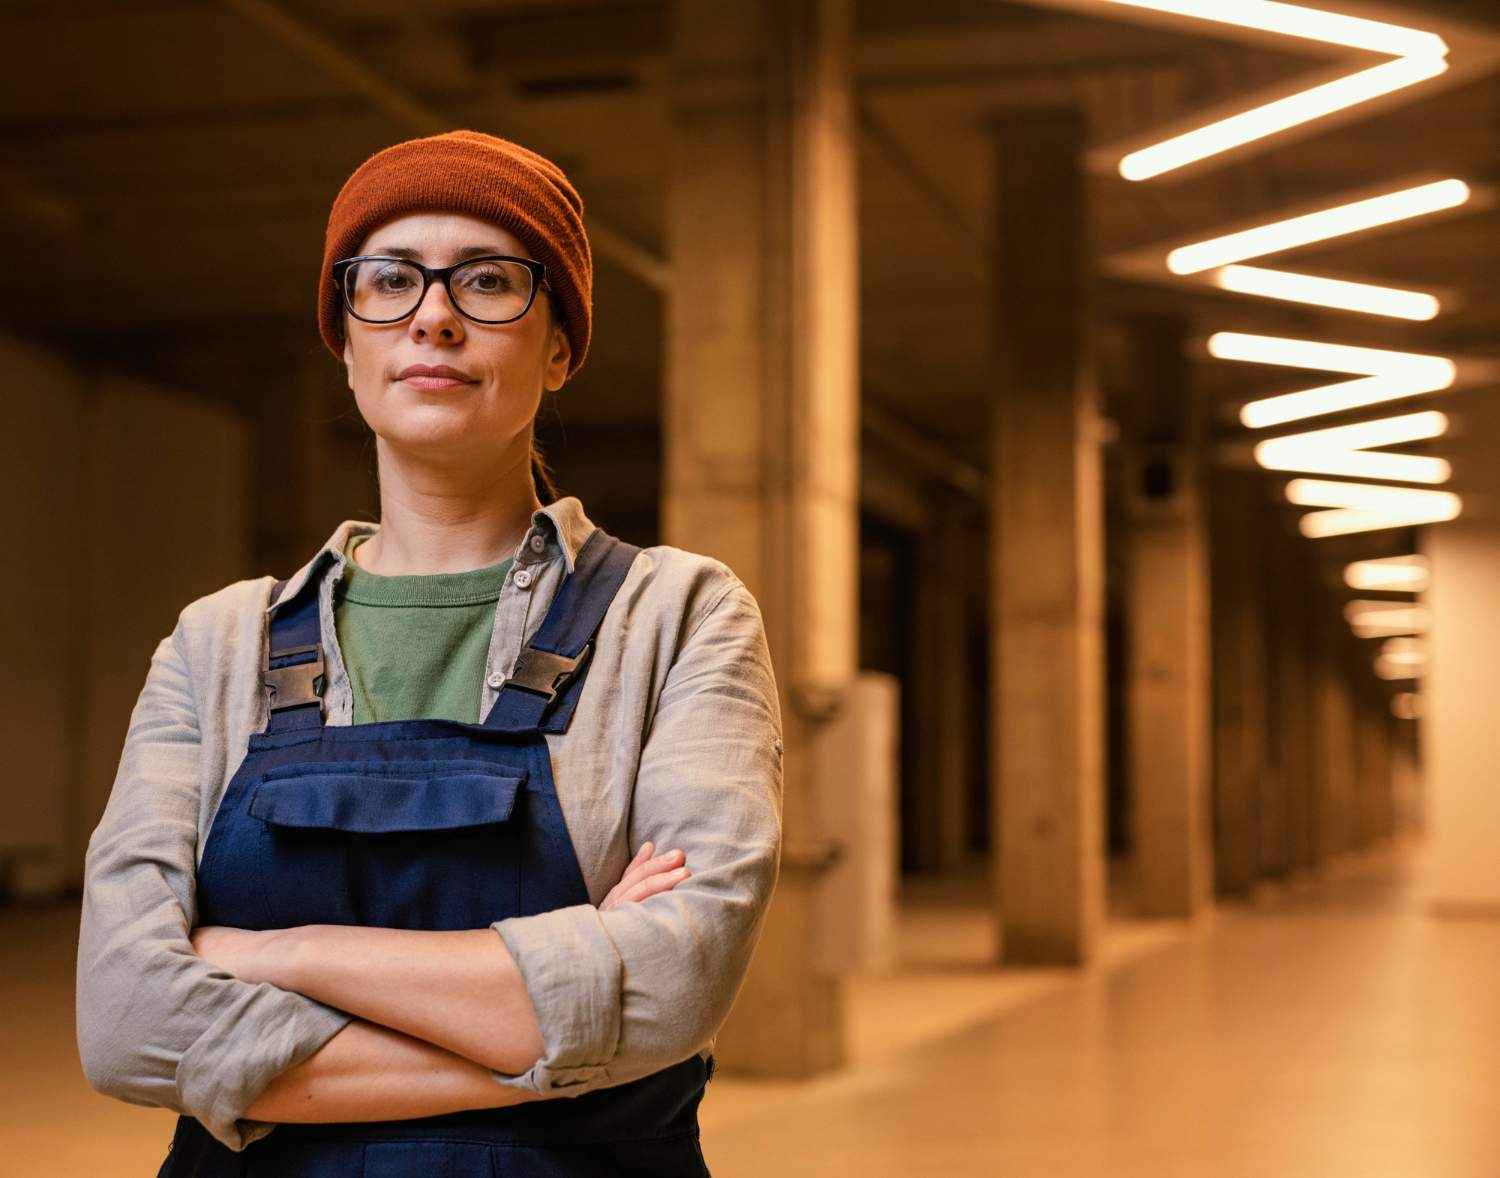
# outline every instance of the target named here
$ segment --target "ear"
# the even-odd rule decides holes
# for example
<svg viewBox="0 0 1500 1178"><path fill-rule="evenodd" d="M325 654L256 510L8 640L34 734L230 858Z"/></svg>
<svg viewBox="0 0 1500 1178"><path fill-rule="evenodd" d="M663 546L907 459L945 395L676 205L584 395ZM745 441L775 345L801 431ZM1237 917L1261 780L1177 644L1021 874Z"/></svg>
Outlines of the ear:
<svg viewBox="0 0 1500 1178"><path fill-rule="evenodd" d="M344 337L343 360L346 371L346 380L351 391L353 390L353 357L352 340L348 331L348 318L346 312L342 318L342 333Z"/></svg>
<svg viewBox="0 0 1500 1178"><path fill-rule="evenodd" d="M555 323L552 329L551 349L544 378L544 388L550 391L556 391L567 381L569 367L571 360L571 344L562 323Z"/></svg>

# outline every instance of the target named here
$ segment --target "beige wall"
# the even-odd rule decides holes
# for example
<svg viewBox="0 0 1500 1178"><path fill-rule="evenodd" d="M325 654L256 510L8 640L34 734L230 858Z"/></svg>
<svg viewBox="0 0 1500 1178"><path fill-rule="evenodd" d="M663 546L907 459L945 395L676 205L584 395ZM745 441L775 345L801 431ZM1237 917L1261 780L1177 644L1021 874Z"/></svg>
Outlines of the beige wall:
<svg viewBox="0 0 1500 1178"><path fill-rule="evenodd" d="M82 852L111 789L130 713L144 681L152 652L188 601L251 573L248 546L250 433L233 413L202 400L131 378L75 364L18 340L0 338L5 372L5 427L0 436L0 510L5 532L7 605L0 622L7 674L0 676L0 729L8 755L0 780L0 847L14 891L42 894L81 883Z"/></svg>

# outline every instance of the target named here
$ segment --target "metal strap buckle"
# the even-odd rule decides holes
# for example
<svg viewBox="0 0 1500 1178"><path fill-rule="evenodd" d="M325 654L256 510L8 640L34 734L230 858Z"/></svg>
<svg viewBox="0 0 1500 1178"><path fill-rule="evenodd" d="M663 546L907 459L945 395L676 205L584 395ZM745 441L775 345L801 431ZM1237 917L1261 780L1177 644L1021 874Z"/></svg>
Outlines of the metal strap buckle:
<svg viewBox="0 0 1500 1178"><path fill-rule="evenodd" d="M577 675L580 670L587 662L592 649L592 642L588 642L575 657L571 657L526 645L518 656L512 675L505 681L505 686L513 686L545 696L549 706Z"/></svg>
<svg viewBox="0 0 1500 1178"><path fill-rule="evenodd" d="M276 667L266 666L263 670L263 683L270 692L269 707L272 712L313 702L318 703L321 716L325 669L321 644L315 643L271 652L271 657L284 658L311 653L315 656L312 660Z"/></svg>

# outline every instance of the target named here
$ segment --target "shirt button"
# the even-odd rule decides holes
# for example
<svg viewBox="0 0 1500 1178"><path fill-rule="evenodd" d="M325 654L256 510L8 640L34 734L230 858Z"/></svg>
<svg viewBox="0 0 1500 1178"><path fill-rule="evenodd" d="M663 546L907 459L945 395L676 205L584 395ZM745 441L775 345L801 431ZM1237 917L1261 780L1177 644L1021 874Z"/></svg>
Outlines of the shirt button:
<svg viewBox="0 0 1500 1178"><path fill-rule="evenodd" d="M534 552L540 553L544 551L546 547L546 539L540 534L535 534L530 538L529 545Z"/></svg>
<svg viewBox="0 0 1500 1178"><path fill-rule="evenodd" d="M522 568L515 571L514 578L514 583L523 589L529 587L532 579L532 574L530 570Z"/></svg>
<svg viewBox="0 0 1500 1178"><path fill-rule="evenodd" d="M488 685L493 688L498 689L503 685L505 678L502 674L497 671L489 674L487 678Z"/></svg>

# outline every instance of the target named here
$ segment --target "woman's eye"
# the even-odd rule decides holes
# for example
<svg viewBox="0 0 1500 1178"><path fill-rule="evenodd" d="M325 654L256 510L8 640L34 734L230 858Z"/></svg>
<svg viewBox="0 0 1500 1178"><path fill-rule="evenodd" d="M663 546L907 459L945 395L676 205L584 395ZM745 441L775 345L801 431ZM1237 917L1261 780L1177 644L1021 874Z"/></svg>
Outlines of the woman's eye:
<svg viewBox="0 0 1500 1178"><path fill-rule="evenodd" d="M497 293L509 290L512 286L510 276L498 268L487 268L465 273L463 284L479 293Z"/></svg>

